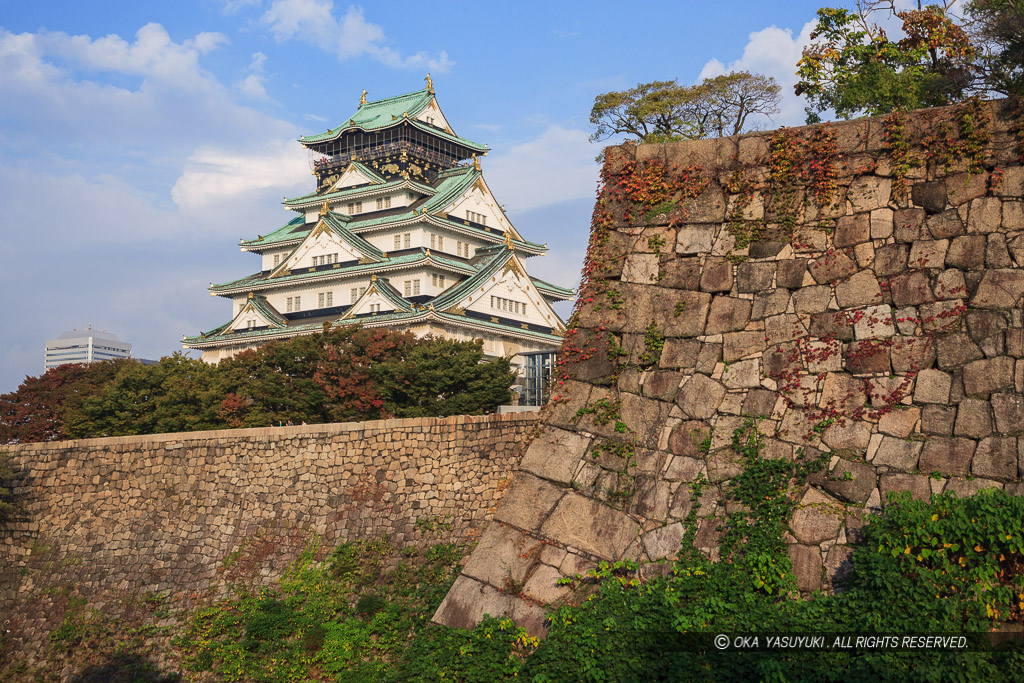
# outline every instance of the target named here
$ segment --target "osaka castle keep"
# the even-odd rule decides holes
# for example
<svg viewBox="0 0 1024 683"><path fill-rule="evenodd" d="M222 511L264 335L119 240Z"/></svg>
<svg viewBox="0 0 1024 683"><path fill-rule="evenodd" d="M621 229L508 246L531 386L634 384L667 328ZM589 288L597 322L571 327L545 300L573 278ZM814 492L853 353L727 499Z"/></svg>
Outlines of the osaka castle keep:
<svg viewBox="0 0 1024 683"><path fill-rule="evenodd" d="M327 325L361 323L367 327L389 327L461 340L482 339L487 356L509 356L519 369L539 355L546 364L560 343L564 325L551 303L571 298L573 291L526 275L525 258L545 253L547 246L524 239L508 219L484 179L479 161L489 148L456 135L439 108L429 76L424 90L371 102L364 91L357 111L340 125L323 133L298 138L309 151L317 191L283 201L285 206L299 215L271 233L240 241L241 250L260 255L260 270L243 278L210 286L210 292L232 300L232 320L207 332L183 339L184 348L201 349L204 361L215 362L270 341L319 332Z"/></svg>

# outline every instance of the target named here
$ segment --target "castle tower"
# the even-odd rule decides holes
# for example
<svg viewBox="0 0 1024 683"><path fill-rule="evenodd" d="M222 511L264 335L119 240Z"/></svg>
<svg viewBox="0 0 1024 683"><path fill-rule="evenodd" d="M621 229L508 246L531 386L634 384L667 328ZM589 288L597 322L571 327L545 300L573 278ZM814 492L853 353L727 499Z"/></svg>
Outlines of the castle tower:
<svg viewBox="0 0 1024 683"><path fill-rule="evenodd" d="M184 348L201 349L205 360L213 363L268 341L321 332L325 323L391 327L460 340L483 339L485 353L491 357L512 356L514 367L537 363L537 356L555 352L565 327L551 303L571 298L572 290L528 276L524 259L546 252L546 246L524 239L507 218L484 179L479 160L489 148L457 136L439 108L429 76L426 88L416 92L369 102L364 91L357 111L340 125L323 133L298 138L310 152L316 191L283 201L297 216L273 232L240 241L241 250L261 256L260 270L240 279L210 286L210 292L232 300L232 320L214 329L183 339Z"/></svg>

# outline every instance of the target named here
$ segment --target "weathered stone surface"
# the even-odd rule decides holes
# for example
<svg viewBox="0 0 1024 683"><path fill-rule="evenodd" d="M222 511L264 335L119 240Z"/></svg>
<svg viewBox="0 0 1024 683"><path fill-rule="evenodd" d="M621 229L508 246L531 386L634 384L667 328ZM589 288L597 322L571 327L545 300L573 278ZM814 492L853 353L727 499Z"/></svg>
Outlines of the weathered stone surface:
<svg viewBox="0 0 1024 683"><path fill-rule="evenodd" d="M929 500L931 493L930 479L926 475L904 474L881 474L879 480L879 487L882 503L887 502L889 493L908 491L913 498L920 500Z"/></svg>
<svg viewBox="0 0 1024 683"><path fill-rule="evenodd" d="M467 561L462 571L465 575L500 589L507 584L522 585L526 577L538 562L538 554L530 549L540 550L543 546L541 540L512 527L499 524L489 524L484 531L478 543L479 552L473 553Z"/></svg>
<svg viewBox="0 0 1024 683"><path fill-rule="evenodd" d="M643 544L648 556L652 561L666 558L674 558L679 552L685 529L680 521L648 532L643 538Z"/></svg>
<svg viewBox="0 0 1024 683"><path fill-rule="evenodd" d="M882 299L882 293L877 280L870 270L862 270L839 284L835 288L835 294L840 307L849 308L879 303Z"/></svg>
<svg viewBox="0 0 1024 683"><path fill-rule="evenodd" d="M933 365L936 359L935 343L932 338L912 337L902 337L895 339L890 349L890 358L893 371L899 373L916 371L929 368Z"/></svg>
<svg viewBox="0 0 1024 683"><path fill-rule="evenodd" d="M983 358L982 352L965 333L954 333L936 337L936 347L938 366L945 370L953 370L961 368L969 362Z"/></svg>
<svg viewBox="0 0 1024 683"><path fill-rule="evenodd" d="M684 382L677 397L676 402L686 415L698 419L707 419L714 415L726 392L725 388L718 382L702 374L695 374Z"/></svg>
<svg viewBox="0 0 1024 683"><path fill-rule="evenodd" d="M825 445L834 450L862 450L867 448L871 433L871 427L864 421L844 419L828 427L822 435L822 440Z"/></svg>
<svg viewBox="0 0 1024 683"><path fill-rule="evenodd" d="M472 629L486 613L495 616L509 616L534 637L545 635L547 631L546 613L543 607L502 592L496 588L464 576L459 576L432 618L433 622L458 628Z"/></svg>
<svg viewBox="0 0 1024 683"><path fill-rule="evenodd" d="M847 370L853 374L889 372L890 367L890 346L882 345L872 341L851 342L842 356Z"/></svg>
<svg viewBox="0 0 1024 683"><path fill-rule="evenodd" d="M983 266L986 241L984 235L966 235L953 238L947 251L945 262L945 266L969 270L979 269Z"/></svg>
<svg viewBox="0 0 1024 683"><path fill-rule="evenodd" d="M672 401L674 398L682 379L683 375L681 372L663 370L649 373L644 382L642 389L643 396L664 401Z"/></svg>
<svg viewBox="0 0 1024 683"><path fill-rule="evenodd" d="M802 286L804 276L807 270L808 259L785 259L777 262L777 283L778 287L790 289L795 289Z"/></svg>
<svg viewBox="0 0 1024 683"><path fill-rule="evenodd" d="M790 299L790 293L784 289L776 289L766 292L760 292L755 295L752 305L751 312L751 319L756 321L784 313L787 309Z"/></svg>
<svg viewBox="0 0 1024 683"><path fill-rule="evenodd" d="M641 253L631 253L626 257L621 277L624 282L647 284L657 281L659 272L659 256L655 254Z"/></svg>
<svg viewBox="0 0 1024 683"><path fill-rule="evenodd" d="M834 243L836 247L847 247L871 240L870 213L860 213L841 217L837 222Z"/></svg>
<svg viewBox="0 0 1024 683"><path fill-rule="evenodd" d="M557 483L568 485L572 479L579 459L583 456L590 443L590 439L577 433L553 427L547 427L530 445L521 461L520 469Z"/></svg>
<svg viewBox="0 0 1024 683"><path fill-rule="evenodd" d="M971 200L967 223L968 233L989 233L997 231L1001 224L1001 201L995 197L982 197Z"/></svg>
<svg viewBox="0 0 1024 683"><path fill-rule="evenodd" d="M900 439L890 436L883 436L871 463L876 466L886 466L900 471L909 472L916 469L922 448L922 442Z"/></svg>
<svg viewBox="0 0 1024 683"><path fill-rule="evenodd" d="M918 403L933 403L944 404L948 402L953 378L947 373L937 370L923 370L918 374L914 393L914 401Z"/></svg>
<svg viewBox="0 0 1024 683"><path fill-rule="evenodd" d="M924 443L919 462L919 469L922 473L929 474L937 472L945 476L964 476L969 473L971 461L974 454L976 444L974 440L963 438L949 438L941 436L933 436Z"/></svg>
<svg viewBox="0 0 1024 683"><path fill-rule="evenodd" d="M931 289L929 275L925 272L917 270L894 277L891 284L892 301L897 306L914 306L929 302L934 300L934 295Z"/></svg>
<svg viewBox="0 0 1024 683"><path fill-rule="evenodd" d="M711 295L703 292L675 290L664 290L675 294L665 296L659 307L664 313L660 315L658 322L663 326L663 334L668 337L694 337L704 333L704 328L711 302ZM634 331L641 332L645 331L650 322L648 318L648 323ZM638 320L645 316L633 316ZM636 310L645 310L640 307Z"/></svg>
<svg viewBox="0 0 1024 683"><path fill-rule="evenodd" d="M1005 389L1014 389L1014 359L1006 356L996 358L973 361L963 367L963 378L964 390L967 396L976 397L987 397L993 392Z"/></svg>
<svg viewBox="0 0 1024 683"><path fill-rule="evenodd" d="M873 265L873 270L878 277L889 277L901 273L905 270L908 259L909 251L905 244L886 244L876 249Z"/></svg>
<svg viewBox="0 0 1024 683"><path fill-rule="evenodd" d="M804 592L811 592L820 590L821 586L822 564L820 551L817 547L797 544L791 544L786 547L792 566L798 589Z"/></svg>
<svg viewBox="0 0 1024 683"><path fill-rule="evenodd" d="M816 282L822 284L832 282L849 276L857 271L857 264L842 251L836 250L812 261L809 271Z"/></svg>
<svg viewBox="0 0 1024 683"><path fill-rule="evenodd" d="M827 553L825 565L826 583L834 592L842 591L849 581L853 573L854 568L852 560L853 548L836 544Z"/></svg>
<svg viewBox="0 0 1024 683"><path fill-rule="evenodd" d="M710 225L688 225L679 229L676 240L676 253L683 255L710 253L715 240L716 226Z"/></svg>
<svg viewBox="0 0 1024 683"><path fill-rule="evenodd" d="M996 436L982 439L978 444L974 457L971 469L972 474L976 476L999 480L1013 480L1017 478L1018 472L1017 466L1018 460L1017 439L1013 437L1002 437Z"/></svg>
<svg viewBox="0 0 1024 683"><path fill-rule="evenodd" d="M1016 393L1001 393L993 394L990 399L996 422L997 431L1004 435L1012 435L1024 433L1024 396Z"/></svg>
<svg viewBox="0 0 1024 683"><path fill-rule="evenodd" d="M968 398L959 403L953 433L957 436L963 436L978 439L985 437L992 433L992 418L988 401Z"/></svg>
<svg viewBox="0 0 1024 683"><path fill-rule="evenodd" d="M871 339L891 337L895 332L891 311L888 305L867 306L859 311L857 318L854 322L855 339Z"/></svg>
<svg viewBox="0 0 1024 683"><path fill-rule="evenodd" d="M929 233L933 239L946 239L962 235L964 232L963 222L957 210L953 209L928 217L925 223Z"/></svg>
<svg viewBox="0 0 1024 683"><path fill-rule="evenodd" d="M918 406L910 407L897 407L879 418L878 428L880 432L900 438L907 438L914 432L920 418L921 410Z"/></svg>
<svg viewBox="0 0 1024 683"><path fill-rule="evenodd" d="M723 258L713 257L709 257L705 262L701 277L700 287L702 291L709 292L727 292L732 289L733 273L733 264L729 261Z"/></svg>
<svg viewBox="0 0 1024 683"><path fill-rule="evenodd" d="M751 302L749 300L723 296L718 296L712 301L705 331L710 335L726 332L742 330L750 319Z"/></svg>
<svg viewBox="0 0 1024 683"><path fill-rule="evenodd" d="M689 290L698 290L701 273L700 259L692 258L672 258L668 255L663 255L660 264L660 279L657 283L662 287Z"/></svg>
<svg viewBox="0 0 1024 683"><path fill-rule="evenodd" d="M627 515L599 502L570 491L559 502L541 528L541 534L548 538L555 538L564 543L600 557L620 559L637 537L639 525Z"/></svg>
<svg viewBox="0 0 1024 683"><path fill-rule="evenodd" d="M948 240L941 239L939 240L923 240L915 241L911 248L909 259L909 266L912 268L945 268L945 257L949 244Z"/></svg>
<svg viewBox="0 0 1024 683"><path fill-rule="evenodd" d="M891 193L891 179L872 176L863 176L854 180L847 193L847 198L852 206L855 213L884 207L888 204Z"/></svg>
<svg viewBox="0 0 1024 683"><path fill-rule="evenodd" d="M942 212L946 205L947 197L947 193L944 180L922 183L917 183L912 187L911 194L911 199L915 204L924 208L927 213L932 214L936 214Z"/></svg>
<svg viewBox="0 0 1024 683"><path fill-rule="evenodd" d="M739 361L730 364L727 369L723 372L722 380L727 389L755 388L760 386L761 375L760 364L760 360L756 358Z"/></svg>
<svg viewBox="0 0 1024 683"><path fill-rule="evenodd" d="M795 291L792 295L792 299L794 310L798 313L818 313L826 310L833 292L829 286L808 286Z"/></svg>
<svg viewBox="0 0 1024 683"><path fill-rule="evenodd" d="M520 472L514 479L499 508L494 519L531 532L537 531L551 510L565 494L565 490L526 472Z"/></svg>
<svg viewBox="0 0 1024 683"><path fill-rule="evenodd" d="M921 428L923 433L950 436L952 433L956 415L956 408L951 406L931 405L925 405L922 411L922 421Z"/></svg>
<svg viewBox="0 0 1024 683"><path fill-rule="evenodd" d="M763 352L766 348L766 344L764 332L759 330L726 333L723 336L723 361L729 363L746 356Z"/></svg>
<svg viewBox="0 0 1024 683"><path fill-rule="evenodd" d="M905 243L912 242L920 237L922 224L925 219L926 213L923 209L899 209L894 212L894 236L897 242Z"/></svg>
<svg viewBox="0 0 1024 683"><path fill-rule="evenodd" d="M736 268L736 287L738 292L751 293L762 291L770 288L775 275L776 265L770 262L750 262L739 264Z"/></svg>
<svg viewBox="0 0 1024 683"><path fill-rule="evenodd" d="M823 486L826 490L844 500L857 504L864 504L876 486L876 471L874 467L864 462L840 459L824 479Z"/></svg>
<svg viewBox="0 0 1024 683"><path fill-rule="evenodd" d="M962 271L955 269L948 269L938 274L935 279L933 290L936 298L944 300L947 299L958 299L966 297L968 293L964 277Z"/></svg>
<svg viewBox="0 0 1024 683"><path fill-rule="evenodd" d="M662 368L673 369L694 370L702 343L694 339L669 339L665 342L659 364Z"/></svg>

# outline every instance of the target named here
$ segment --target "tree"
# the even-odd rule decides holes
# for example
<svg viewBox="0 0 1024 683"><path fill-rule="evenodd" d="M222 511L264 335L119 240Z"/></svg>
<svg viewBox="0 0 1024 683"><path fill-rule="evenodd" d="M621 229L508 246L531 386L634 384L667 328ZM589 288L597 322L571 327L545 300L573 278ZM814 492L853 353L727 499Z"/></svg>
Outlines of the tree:
<svg viewBox="0 0 1024 683"><path fill-rule="evenodd" d="M893 0L865 0L857 3L857 11L825 7L817 11L818 22L810 37L820 40L805 48L797 66L796 94L807 96L811 104L807 109L809 122L817 121L821 112L832 110L842 119L866 113L877 116L895 109L907 109L948 104L964 99L975 78L974 62L977 52L967 33L949 14L950 0L944 6L930 5L913 10L896 10ZM892 42L873 18L888 14L902 21L903 38Z"/></svg>
<svg viewBox="0 0 1024 683"><path fill-rule="evenodd" d="M66 413L76 409L84 398L97 392L105 384L110 381L125 364L134 362L127 360L115 360L88 364L66 364L52 368L38 377L26 377L16 391L0 396L0 443L23 443L64 439L70 436L65 426Z"/></svg>
<svg viewBox="0 0 1024 683"><path fill-rule="evenodd" d="M1004 95L1024 95L1024 0L974 0L966 6L967 28L976 47L980 53L977 66L988 89Z"/></svg>
<svg viewBox="0 0 1024 683"><path fill-rule="evenodd" d="M600 141L617 134L629 135L642 142L659 142L738 134L744 130L752 114L771 116L778 112L781 90L773 78L744 72L736 72L704 80L695 86L681 86L674 80L639 84L632 89L601 94L596 97L589 119L596 128L590 139Z"/></svg>
<svg viewBox="0 0 1024 683"><path fill-rule="evenodd" d="M402 359L395 358L379 364L373 369L373 375L378 385L385 413L398 417L443 416L463 414L481 414L493 412L501 405L510 402L510 387L516 379L507 358L485 360L481 341L463 342L440 338L428 337L410 348Z"/></svg>
<svg viewBox="0 0 1024 683"><path fill-rule="evenodd" d="M79 408L66 412L66 428L70 436L80 438L190 431L212 429L225 426L215 412L221 398L214 386L215 367L198 360L188 358L179 352L163 358L155 365L143 365L134 361L121 365L115 377L94 394L83 399Z"/></svg>

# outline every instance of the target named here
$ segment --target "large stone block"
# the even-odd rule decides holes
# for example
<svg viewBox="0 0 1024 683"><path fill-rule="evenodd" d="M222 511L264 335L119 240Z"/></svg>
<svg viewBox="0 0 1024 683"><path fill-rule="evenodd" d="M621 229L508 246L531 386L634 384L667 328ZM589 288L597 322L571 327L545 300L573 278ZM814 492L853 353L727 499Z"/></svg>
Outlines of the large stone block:
<svg viewBox="0 0 1024 683"><path fill-rule="evenodd" d="M966 395L972 397L988 397L991 393L1005 389L1014 389L1014 359L1007 356L973 361L963 367L963 382Z"/></svg>
<svg viewBox="0 0 1024 683"><path fill-rule="evenodd" d="M700 287L702 291L709 292L727 292L731 290L733 285L733 264L729 261L723 258L715 257L709 257L705 262L701 276Z"/></svg>
<svg viewBox="0 0 1024 683"><path fill-rule="evenodd" d="M571 482L579 461L584 455L592 440L577 433L553 427L546 427L542 433L531 443L523 457L520 468L537 476L566 486Z"/></svg>
<svg viewBox="0 0 1024 683"><path fill-rule="evenodd" d="M750 319L751 304L750 300L724 296L717 296L712 300L705 330L706 334L711 335L734 331L743 330Z"/></svg>
<svg viewBox="0 0 1024 683"><path fill-rule="evenodd" d="M684 382L677 397L676 402L686 415L698 419L705 419L713 417L727 390L718 382L702 374L694 374Z"/></svg>
<svg viewBox="0 0 1024 683"><path fill-rule="evenodd" d="M978 399L967 398L960 402L957 411L957 415L953 431L954 435L979 439L990 435L993 431L992 419L989 402Z"/></svg>
<svg viewBox="0 0 1024 683"><path fill-rule="evenodd" d="M857 307L880 303L882 299L882 293L876 278L870 270L863 270L836 285L835 294L840 308L848 308ZM819 312L822 309L809 312Z"/></svg>
<svg viewBox="0 0 1024 683"><path fill-rule="evenodd" d="M976 445L975 441L965 438L949 438L941 436L931 436L924 444L918 466L921 472L929 475L936 472L944 476L966 476L969 472Z"/></svg>
<svg viewBox="0 0 1024 683"><path fill-rule="evenodd" d="M565 495L552 512L541 529L542 535L565 545L575 547L599 557L616 560L622 558L633 543L638 540L639 525L627 515L604 504L572 492Z"/></svg>
<svg viewBox="0 0 1024 683"><path fill-rule="evenodd" d="M502 592L496 588L465 576L458 577L432 618L434 623L470 630L487 614L494 616L509 616L520 626L526 629L529 634L536 637L544 636L547 632L546 610L541 606L512 595Z"/></svg>
<svg viewBox="0 0 1024 683"><path fill-rule="evenodd" d="M565 494L566 490L526 472L518 472L514 478L513 482L495 514L495 519L527 531L536 532L553 508Z"/></svg>
<svg viewBox="0 0 1024 683"><path fill-rule="evenodd" d="M1018 475L1017 465L1018 461L1017 439L1013 437L1005 437L995 436L982 439L978 444L972 464L971 471L975 476L1005 481L1017 479Z"/></svg>
<svg viewBox="0 0 1024 683"><path fill-rule="evenodd" d="M986 241L985 235L965 235L953 238L947 251L945 261L946 267L953 267L965 270L974 270L979 269L983 266Z"/></svg>
<svg viewBox="0 0 1024 683"><path fill-rule="evenodd" d="M919 403L933 403L944 404L948 402L953 378L947 373L937 370L923 370L918 373L914 394L914 402Z"/></svg>
<svg viewBox="0 0 1024 683"><path fill-rule="evenodd" d="M852 206L855 213L881 208L888 205L891 194L891 179L872 176L860 176L852 182L847 193L847 199Z"/></svg>
<svg viewBox="0 0 1024 683"><path fill-rule="evenodd" d="M736 286L738 292L747 293L759 292L770 288L775 275L776 267L775 263L769 262L749 262L739 264L736 269Z"/></svg>
<svg viewBox="0 0 1024 683"><path fill-rule="evenodd" d="M820 284L826 284L850 276L858 270L857 264L842 251L836 250L814 260L811 264L809 270L815 281Z"/></svg>
<svg viewBox="0 0 1024 683"><path fill-rule="evenodd" d="M995 416L997 431L1004 435L1016 435L1024 433L1024 397L1019 393L997 393L992 395L990 399Z"/></svg>
<svg viewBox="0 0 1024 683"><path fill-rule="evenodd" d="M795 544L787 545L787 550L792 566L798 589L804 592L811 592L820 590L821 586L822 566L821 554L818 547Z"/></svg>
<svg viewBox="0 0 1024 683"><path fill-rule="evenodd" d="M876 466L884 466L904 472L910 472L916 469L922 448L922 443L917 441L909 441L885 435L881 440L872 460L872 464Z"/></svg>

